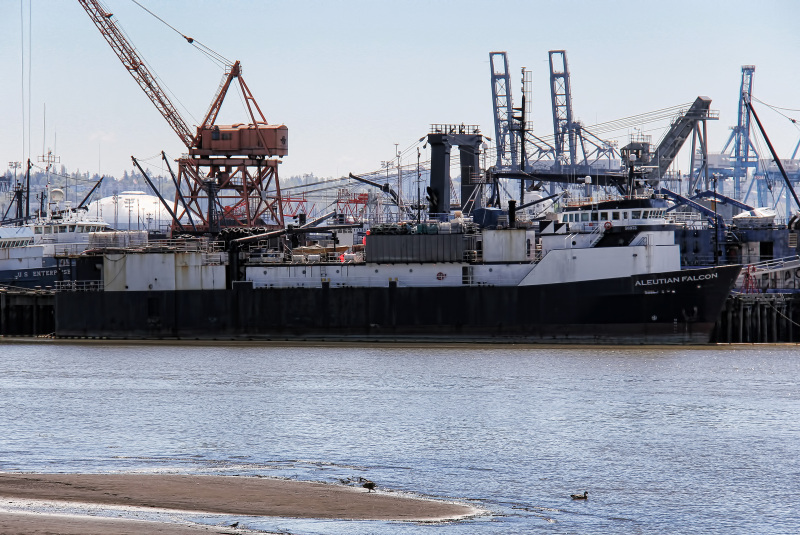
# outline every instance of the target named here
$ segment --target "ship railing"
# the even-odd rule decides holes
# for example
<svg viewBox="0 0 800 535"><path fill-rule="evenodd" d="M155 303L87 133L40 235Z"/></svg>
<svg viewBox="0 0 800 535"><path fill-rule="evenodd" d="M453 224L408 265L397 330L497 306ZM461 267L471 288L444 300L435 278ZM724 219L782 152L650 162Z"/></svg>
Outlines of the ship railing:
<svg viewBox="0 0 800 535"><path fill-rule="evenodd" d="M80 281L56 281L55 286L55 291L60 292L65 292L69 291L74 292L91 292L102 291L104 287L102 280L84 280Z"/></svg>
<svg viewBox="0 0 800 535"><path fill-rule="evenodd" d="M795 255L793 256L759 262L746 265L745 268L756 272L770 271L778 269L782 269L788 267L800 267L800 256Z"/></svg>
<svg viewBox="0 0 800 535"><path fill-rule="evenodd" d="M53 246L53 256L73 256L78 255L88 249L88 243L48 243L42 242L40 245Z"/></svg>
<svg viewBox="0 0 800 535"><path fill-rule="evenodd" d="M630 196L610 195L602 195L575 197L566 198L563 202L566 206L581 206L600 203L610 201L618 201L621 199L648 199L652 198L653 193L645 193L643 194L635 194Z"/></svg>
<svg viewBox="0 0 800 535"><path fill-rule="evenodd" d="M670 212L665 215L665 223L681 225L687 228L694 229L703 229L708 227L708 222L701 214L694 212Z"/></svg>
<svg viewBox="0 0 800 535"><path fill-rule="evenodd" d="M211 253L222 252L224 248L224 244L216 241L211 241L206 238L172 238L174 239L156 240L151 241L136 248L141 250L157 252L159 251L178 252L200 252Z"/></svg>
<svg viewBox="0 0 800 535"><path fill-rule="evenodd" d="M605 230L603 226L597 225L590 234L590 241L589 246L594 247L598 243L605 233Z"/></svg>
<svg viewBox="0 0 800 535"><path fill-rule="evenodd" d="M227 255L222 252L206 252L201 255L201 260L203 265L227 265L228 261Z"/></svg>

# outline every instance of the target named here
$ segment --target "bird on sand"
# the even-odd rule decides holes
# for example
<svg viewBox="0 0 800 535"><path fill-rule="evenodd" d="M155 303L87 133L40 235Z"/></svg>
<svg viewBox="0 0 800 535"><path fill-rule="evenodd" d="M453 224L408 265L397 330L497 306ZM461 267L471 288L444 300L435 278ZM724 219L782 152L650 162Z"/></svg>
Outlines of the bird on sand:
<svg viewBox="0 0 800 535"><path fill-rule="evenodd" d="M375 489L375 485L376 486L374 482L368 480L364 483L363 483L362 487L368 489L368 492L370 492Z"/></svg>
<svg viewBox="0 0 800 535"><path fill-rule="evenodd" d="M588 499L588 491L584 491L584 493L582 494L571 494L571 498L574 500L584 500Z"/></svg>
<svg viewBox="0 0 800 535"><path fill-rule="evenodd" d="M238 520L237 522L235 522L231 524L230 523L230 527L236 528L239 524Z"/></svg>

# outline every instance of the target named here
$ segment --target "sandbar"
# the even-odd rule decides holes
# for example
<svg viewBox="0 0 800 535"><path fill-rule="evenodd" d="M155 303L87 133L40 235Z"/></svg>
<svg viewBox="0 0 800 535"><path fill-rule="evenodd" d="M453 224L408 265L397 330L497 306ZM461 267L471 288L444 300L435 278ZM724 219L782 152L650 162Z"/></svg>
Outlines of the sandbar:
<svg viewBox="0 0 800 535"><path fill-rule="evenodd" d="M211 514L354 520L433 521L455 520L477 514L477 508L466 505L434 500L407 497L388 492L370 492L360 487L260 477L177 475L169 474L62 474L0 473L0 500L46 500L62 502L175 510ZM187 526L159 523L89 517L64 517L37 513L1 512L0 517L0 533L33 533L86 534L161 533L165 535L187 535L197 533L236 533L236 531L217 526Z"/></svg>

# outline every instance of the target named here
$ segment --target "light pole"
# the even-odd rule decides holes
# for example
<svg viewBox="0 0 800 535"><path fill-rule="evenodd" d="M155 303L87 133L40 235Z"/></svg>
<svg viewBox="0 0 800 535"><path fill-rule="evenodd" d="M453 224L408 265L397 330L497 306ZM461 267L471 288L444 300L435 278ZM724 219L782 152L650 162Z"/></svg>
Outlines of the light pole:
<svg viewBox="0 0 800 535"><path fill-rule="evenodd" d="M389 170L392 164L392 161L382 161L381 163L382 167L386 169L386 187L389 188ZM391 217L391 208L389 205L389 209L382 212L387 213L387 221L390 221ZM399 208L398 210L398 222L399 220Z"/></svg>
<svg viewBox="0 0 800 535"><path fill-rule="evenodd" d="M8 162L9 169L10 168L14 169L14 181L16 185L17 177L17 169L21 168L21 162L18 161Z"/></svg>
<svg viewBox="0 0 800 535"><path fill-rule="evenodd" d="M134 200L131 198L127 198L123 200L124 205L127 207L128 213L128 223L127 230L130 231L131 229L131 215L132 207Z"/></svg>
<svg viewBox="0 0 800 535"><path fill-rule="evenodd" d="M713 185L714 189L714 197L712 202L715 218L715 227L714 254L714 266L718 265L718 253L720 237L720 227L717 214L717 181L720 174L715 172L712 176Z"/></svg>
<svg viewBox="0 0 800 535"><path fill-rule="evenodd" d="M421 152L419 147L417 147L418 156L417 163L417 222L419 225L421 217L421 205L420 207L421 200L420 185L421 181L420 164L420 160Z"/></svg>
<svg viewBox="0 0 800 535"><path fill-rule="evenodd" d="M113 195L112 201L114 205L114 229L118 231L118 210L119 196L117 192L116 191Z"/></svg>

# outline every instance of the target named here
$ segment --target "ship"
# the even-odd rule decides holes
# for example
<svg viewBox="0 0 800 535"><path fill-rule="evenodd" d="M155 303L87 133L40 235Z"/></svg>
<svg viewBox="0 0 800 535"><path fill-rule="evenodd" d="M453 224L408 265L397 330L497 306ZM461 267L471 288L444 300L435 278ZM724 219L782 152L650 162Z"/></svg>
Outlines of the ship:
<svg viewBox="0 0 800 535"><path fill-rule="evenodd" d="M738 264L682 270L673 227L664 216L669 202L655 194L633 198L569 203L562 212L538 221L518 221L513 207L496 218L483 217L481 225L457 212L446 220L414 221L375 225L366 230L357 224L315 228L290 228L231 240L225 253L216 242L195 240L190 248L151 244L138 250L112 251L82 259L89 269L75 271L99 280L94 286L101 291L65 291L56 293L56 336L162 339L229 339L366 341L413 341L608 344L707 344L722 308L742 268ZM72 289L80 289L85 281L75 280Z"/></svg>
<svg viewBox="0 0 800 535"><path fill-rule="evenodd" d="M35 236L33 228L25 226L8 227L0 227L0 287L21 288L27 289L53 287L57 281L70 276L68 262L44 254L44 246L35 243Z"/></svg>
<svg viewBox="0 0 800 535"><path fill-rule="evenodd" d="M62 190L54 189L49 192L47 209L38 211L29 221L18 221L14 224L0 226L0 286L20 289L53 288L59 281L72 280L73 258L88 249L130 246L145 243L149 237L147 231L116 231L101 218L91 216L86 209L72 209L68 202L63 209L60 204L64 197Z"/></svg>

